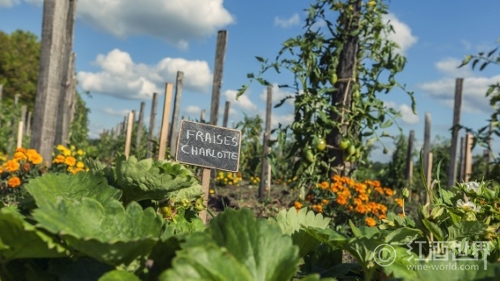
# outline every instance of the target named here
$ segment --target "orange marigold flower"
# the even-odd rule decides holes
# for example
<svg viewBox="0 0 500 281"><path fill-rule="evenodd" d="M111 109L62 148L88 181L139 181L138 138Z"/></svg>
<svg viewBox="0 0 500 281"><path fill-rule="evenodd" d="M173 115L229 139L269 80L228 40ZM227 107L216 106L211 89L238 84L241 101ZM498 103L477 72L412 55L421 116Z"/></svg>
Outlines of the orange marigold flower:
<svg viewBox="0 0 500 281"><path fill-rule="evenodd" d="M309 200L310 202L313 197L313 195L312 194L308 194L305 199L305 201L309 202Z"/></svg>
<svg viewBox="0 0 500 281"><path fill-rule="evenodd" d="M361 205L362 204L362 200L359 198L355 198L353 199L355 207L357 205Z"/></svg>
<svg viewBox="0 0 500 281"><path fill-rule="evenodd" d="M74 167L76 164L77 160L72 156L68 156L68 158L67 156L64 163L70 167Z"/></svg>
<svg viewBox="0 0 500 281"><path fill-rule="evenodd" d="M361 199L363 201L368 201L369 199L367 194L360 194L358 195L359 199Z"/></svg>
<svg viewBox="0 0 500 281"><path fill-rule="evenodd" d="M401 217L403 218L406 216L402 213L401 213L397 215Z"/></svg>
<svg viewBox="0 0 500 281"><path fill-rule="evenodd" d="M74 174L75 174L81 171L85 171L81 168L75 167L77 168L72 169L71 173L72 172Z"/></svg>
<svg viewBox="0 0 500 281"><path fill-rule="evenodd" d="M384 188L383 191L384 189L385 194L389 197L393 196L394 192L392 189L388 188Z"/></svg>
<svg viewBox="0 0 500 281"><path fill-rule="evenodd" d="M18 161L24 160L28 158L27 157L26 154L20 151L16 151L13 156L13 160L14 159Z"/></svg>
<svg viewBox="0 0 500 281"><path fill-rule="evenodd" d="M58 164L60 164L65 162L65 158L64 156L59 154L60 155L58 155L53 159L53 163Z"/></svg>
<svg viewBox="0 0 500 281"><path fill-rule="evenodd" d="M4 173L2 172L4 171L2 166L0 166L0 174Z"/></svg>
<svg viewBox="0 0 500 281"><path fill-rule="evenodd" d="M298 210L297 211L303 207L303 204L298 201L295 201L294 203L294 207Z"/></svg>
<svg viewBox="0 0 500 281"><path fill-rule="evenodd" d="M340 205L346 205L347 203L347 198L345 196L339 195L338 197L337 195L336 202Z"/></svg>
<svg viewBox="0 0 500 281"><path fill-rule="evenodd" d="M320 188L324 190L325 189L329 188L330 184L326 181L324 181L320 183Z"/></svg>
<svg viewBox="0 0 500 281"><path fill-rule="evenodd" d="M374 190L378 192L379 194L383 195L384 193L384 192L383 188L379 187L375 187Z"/></svg>
<svg viewBox="0 0 500 281"><path fill-rule="evenodd" d="M327 199L322 199L321 204L322 205L327 205L329 202L329 200Z"/></svg>
<svg viewBox="0 0 500 281"><path fill-rule="evenodd" d="M35 165L41 164L43 161L43 159L41 155L34 149L28 149L27 153L26 154L28 158L29 161Z"/></svg>
<svg viewBox="0 0 500 281"><path fill-rule="evenodd" d="M368 216L365 220L365 222L369 227L373 227L376 226L376 222L373 218L369 217Z"/></svg>
<svg viewBox="0 0 500 281"><path fill-rule="evenodd" d="M4 164L5 170L12 173L18 171L20 167L20 164L15 159L11 159Z"/></svg>
<svg viewBox="0 0 500 281"><path fill-rule="evenodd" d="M375 187L380 187L381 185L380 181L376 180L374 180L373 182L372 180L372 185Z"/></svg>
<svg viewBox="0 0 500 281"><path fill-rule="evenodd" d="M380 220L385 219L388 217L384 214L380 214L378 217Z"/></svg>
<svg viewBox="0 0 500 281"><path fill-rule="evenodd" d="M16 177L11 177L8 181L8 186L12 188L15 188L21 185L21 181L19 177L15 176Z"/></svg>
<svg viewBox="0 0 500 281"><path fill-rule="evenodd" d="M26 153L26 149L22 147L18 147L20 148L16 148L15 152L17 152Z"/></svg>
<svg viewBox="0 0 500 281"><path fill-rule="evenodd" d="M335 182L340 182L342 178L338 175L334 175L333 177L332 175L332 180Z"/></svg>
<svg viewBox="0 0 500 281"><path fill-rule="evenodd" d="M360 204L361 205L357 205L355 209L356 211L357 212L363 214L367 211L366 210L365 206Z"/></svg>
<svg viewBox="0 0 500 281"><path fill-rule="evenodd" d="M394 200L397 204L398 206L402 207L403 205L403 199L399 198L395 198Z"/></svg>
<svg viewBox="0 0 500 281"><path fill-rule="evenodd" d="M316 204L312 206L313 210L317 211L318 213L322 213L323 211L323 210L321 205L316 205Z"/></svg>

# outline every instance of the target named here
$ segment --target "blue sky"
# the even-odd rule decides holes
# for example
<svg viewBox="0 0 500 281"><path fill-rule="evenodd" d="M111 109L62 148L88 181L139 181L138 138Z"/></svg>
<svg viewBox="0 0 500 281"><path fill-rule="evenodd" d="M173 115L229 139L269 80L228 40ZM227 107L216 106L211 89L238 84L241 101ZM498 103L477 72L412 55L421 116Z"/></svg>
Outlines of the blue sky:
<svg viewBox="0 0 500 281"><path fill-rule="evenodd" d="M264 114L265 89L256 83L252 84L247 94L238 101L234 99L236 89L249 82L245 74L258 71L260 67L254 56L273 59L281 47L281 43L290 37L300 34L305 17L304 10L313 1L281 0L126 0L118 1L78 0L74 47L79 90L91 92L93 98L84 98L91 110L90 121L91 136L95 137L104 129L110 129L122 120L130 110L139 110L140 101L146 101L146 115L149 115L152 92L164 93L164 82L175 82L176 71L183 71L185 75L181 114L187 118L198 119L203 108L209 112L217 30L228 30L228 40L220 105L221 115L226 100L232 101L229 123L238 122L245 112L249 115ZM388 105L400 110L404 117L398 122L405 134L414 129L417 145L422 143L425 112L432 114L432 136L449 137L453 114L452 110L455 78L464 77L463 124L475 128L484 126L491 110L484 95L487 85L500 80L500 68L490 67L481 72L456 68L465 55L490 50L497 46L500 0L483 0L473 4L469 1L390 1L390 13L387 17L395 27L396 33L392 37L401 47L408 60L405 70L397 78L415 93L418 115L411 114L409 97L397 90L381 97ZM42 20L43 0L0 0L0 30L9 33L17 29L28 30L40 36ZM273 110L273 124L291 122L293 108L289 105ZM265 77L274 83L290 83L291 76L271 74ZM277 100L288 93L275 88L273 94ZM378 149L372 156L377 159L388 159ZM164 103L161 95L159 106ZM395 127L390 132L398 132Z"/></svg>

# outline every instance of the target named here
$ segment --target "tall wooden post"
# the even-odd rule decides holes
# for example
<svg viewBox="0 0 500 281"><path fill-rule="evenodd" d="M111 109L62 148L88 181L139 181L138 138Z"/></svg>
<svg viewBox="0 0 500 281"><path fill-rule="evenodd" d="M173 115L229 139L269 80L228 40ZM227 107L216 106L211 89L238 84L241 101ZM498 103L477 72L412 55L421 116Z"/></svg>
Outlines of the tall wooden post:
<svg viewBox="0 0 500 281"><path fill-rule="evenodd" d="M267 155L268 157L269 149L268 144L270 136L271 126L271 121L272 99L272 86L268 86L267 89L266 115L265 124L265 130L263 138L263 145L261 167L261 179L259 187L259 193L258 191L259 200L263 201L266 191L266 187L270 188L271 183L268 181L269 165Z"/></svg>
<svg viewBox="0 0 500 281"><path fill-rule="evenodd" d="M227 40L227 30L220 30L218 33L216 48L215 59L214 74L213 78L212 95L211 106L210 119L209 123L213 125L217 125L218 121L218 115L220 99L220 93L222 85L223 71L226 50ZM204 194L204 201L208 206L208 197L210 185L212 185L214 181L210 181L209 184L202 185L202 191ZM203 172L203 179L206 179L210 174L210 178L214 179L216 174L215 170L208 169L204 168L202 174ZM200 217L206 224L207 220L207 213L205 209L204 211L200 212Z"/></svg>
<svg viewBox="0 0 500 281"><path fill-rule="evenodd" d="M472 172L472 152L473 140L473 136L470 132L466 134L465 144L465 148L464 175L464 182L468 182L470 178L470 176Z"/></svg>
<svg viewBox="0 0 500 281"><path fill-rule="evenodd" d="M184 74L182 71L178 71L177 74L175 91L174 104L174 108L172 114L171 124L169 136L170 150L171 155L175 158L176 150L176 142L178 131L179 117L182 93L183 85L183 80Z"/></svg>
<svg viewBox="0 0 500 281"><path fill-rule="evenodd" d="M211 105L210 120L210 124L217 125L218 117L218 113L220 98L220 93L222 85L224 63L226 50L227 40L227 30L222 30L218 32L215 59L214 75L213 78L212 96Z"/></svg>
<svg viewBox="0 0 500 281"><path fill-rule="evenodd" d="M169 120L170 110L172 98L173 84L171 83L166 83L165 90L165 96L161 128L160 133L158 157L158 160L164 160L166 151Z"/></svg>
<svg viewBox="0 0 500 281"><path fill-rule="evenodd" d="M425 171L426 179L426 184L428 189L426 193L427 194L426 199L426 203L429 204L430 202L430 200L433 194L432 181L432 171L433 157L433 153L431 152L429 152L427 156L428 162L427 161L427 166Z"/></svg>
<svg viewBox="0 0 500 281"><path fill-rule="evenodd" d="M31 136L31 125L32 115L32 111L29 111L26 119L26 126L24 127L26 127L25 131L26 129L25 135L29 136L30 134Z"/></svg>
<svg viewBox="0 0 500 281"><path fill-rule="evenodd" d="M155 127L155 120L157 113L157 100L158 94L153 92L152 103L151 111L150 115L149 134L149 139L147 145L147 153L146 157L148 158L152 158L153 156L152 152L153 146L154 135Z"/></svg>
<svg viewBox="0 0 500 281"><path fill-rule="evenodd" d="M133 111L129 113L128 118L126 134L125 146L125 150L124 152L127 160L130 154L130 151L132 135L134 122L134 111Z"/></svg>
<svg viewBox="0 0 500 281"><path fill-rule="evenodd" d="M142 157L145 155L139 155L141 142L142 140L143 128L144 118L145 102L141 102L140 107L139 116L137 124L136 137L136 141L135 145L136 149L137 157Z"/></svg>
<svg viewBox="0 0 500 281"><path fill-rule="evenodd" d="M413 160L412 157L413 150L414 136L414 130L411 130L409 135L408 142L408 146L406 164L406 179L408 182L408 187L411 192L412 189L412 181L413 171L412 166L411 164Z"/></svg>
<svg viewBox="0 0 500 281"><path fill-rule="evenodd" d="M228 119L230 108L230 103L231 102L227 101L226 100L224 113L223 120L223 127L226 127L227 128Z"/></svg>
<svg viewBox="0 0 500 281"><path fill-rule="evenodd" d="M424 135L423 154L423 165L424 171L427 171L428 159L430 151L431 143L431 117L430 113L427 112L425 115Z"/></svg>
<svg viewBox="0 0 500 281"><path fill-rule="evenodd" d="M461 112L462 94L463 82L463 78L456 78L455 92L454 111L453 119L452 136L451 143L450 160L448 174L448 179L447 186L450 187L455 185L456 179L456 165L458 138L459 134L458 125L460 124Z"/></svg>
<svg viewBox="0 0 500 281"><path fill-rule="evenodd" d="M458 174L458 178L459 182L463 182L464 181L465 169L464 161L465 157L465 146L464 137L460 137L460 146L459 157Z"/></svg>

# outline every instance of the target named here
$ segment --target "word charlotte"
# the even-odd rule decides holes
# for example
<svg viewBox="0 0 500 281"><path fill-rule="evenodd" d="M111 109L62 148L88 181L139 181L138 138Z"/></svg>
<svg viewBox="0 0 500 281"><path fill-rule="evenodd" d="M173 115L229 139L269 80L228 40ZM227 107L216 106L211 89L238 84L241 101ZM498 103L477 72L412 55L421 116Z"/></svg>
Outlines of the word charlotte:
<svg viewBox="0 0 500 281"><path fill-rule="evenodd" d="M186 141L193 140L195 145L185 144L181 144L180 149L183 153L190 155L205 156L222 159L227 159L238 160L238 152L231 151L227 150L217 150L212 148L202 147L195 144L202 144L200 145L211 144L220 145L224 146L233 147L238 147L238 138L234 136L226 136L219 134L213 134L206 132L191 130L186 130Z"/></svg>

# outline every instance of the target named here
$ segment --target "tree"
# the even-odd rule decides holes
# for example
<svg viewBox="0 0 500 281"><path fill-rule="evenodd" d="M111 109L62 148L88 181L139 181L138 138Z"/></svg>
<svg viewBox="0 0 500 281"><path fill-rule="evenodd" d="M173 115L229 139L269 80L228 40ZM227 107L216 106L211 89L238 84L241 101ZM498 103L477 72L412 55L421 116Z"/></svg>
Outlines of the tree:
<svg viewBox="0 0 500 281"><path fill-rule="evenodd" d="M67 66L63 66L65 50L65 45L74 38L67 38L67 18L71 10L72 4L74 0L65 1L45 0L44 5L42 29L41 54L34 113L33 118L33 128L30 146L39 151L45 162L49 164L52 162L52 154L55 138L60 98L60 90L64 75L67 73Z"/></svg>
<svg viewBox="0 0 500 281"><path fill-rule="evenodd" d="M366 161L365 149L378 139L377 130L391 126L394 119L400 116L395 110L387 108L378 96L381 93L387 93L395 87L405 88L395 80L395 75L404 69L406 59L396 52L397 44L387 39L387 34L394 31L390 24L383 20L383 14L387 14L388 6L381 1L342 0L316 0L309 8L303 34L286 40L275 61L271 61L257 57L263 64L261 71L257 74L248 74L249 78L267 86L272 84L261 76L270 69L280 72L284 69L290 71L294 77L293 85L282 85L294 90L296 94L282 100L276 107L280 106L289 98L295 98L295 121L284 130L291 129L297 141L294 148L297 154L305 155L304 161L299 162L294 169L295 174L300 176L301 180L300 184L312 184L336 174L348 175L352 171L353 163L358 162L362 164ZM315 150L317 142L326 140L328 150ZM239 91L238 95L242 95L249 85L244 85ZM409 92L413 108L414 104L413 94ZM374 137L367 141L366 137Z"/></svg>
<svg viewBox="0 0 500 281"><path fill-rule="evenodd" d="M0 54L0 82L3 86L3 103L11 103L14 99L15 94L20 94L20 98L19 103L27 105L29 111L34 109L34 101L36 94L38 71L38 67L40 59L40 41L36 35L28 31L17 30L8 35L0 30Z"/></svg>
<svg viewBox="0 0 500 281"><path fill-rule="evenodd" d="M380 179L382 185L388 187L396 189L400 189L404 188L408 186L408 182L406 178L405 178L408 147L408 141L405 135L401 134L395 141L396 146L391 159Z"/></svg>

